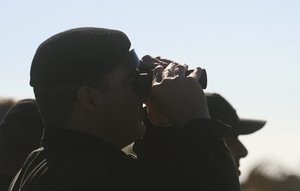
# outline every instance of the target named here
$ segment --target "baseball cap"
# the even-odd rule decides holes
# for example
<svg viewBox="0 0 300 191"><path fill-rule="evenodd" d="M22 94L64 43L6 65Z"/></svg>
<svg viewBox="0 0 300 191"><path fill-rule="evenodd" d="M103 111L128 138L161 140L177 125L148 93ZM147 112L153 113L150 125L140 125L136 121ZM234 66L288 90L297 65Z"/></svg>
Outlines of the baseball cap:
<svg viewBox="0 0 300 191"><path fill-rule="evenodd" d="M250 134L260 129L266 124L266 120L247 119L243 118L239 118L236 111L230 103L224 98L219 94L215 93L206 93L207 102L211 118L219 120L231 126L232 126L232 128L230 132L229 130L229 134L234 135L241 135Z"/></svg>
<svg viewBox="0 0 300 191"><path fill-rule="evenodd" d="M84 27L82 28L77 28L68 30L57 34L44 41L38 48L34 56L31 67L30 76L30 85L33 87L46 86L50 86L74 82L87 79L96 75L101 75L106 74L113 69L120 59L127 54L128 54L131 44L126 34L120 31L111 29L88 27Z"/></svg>

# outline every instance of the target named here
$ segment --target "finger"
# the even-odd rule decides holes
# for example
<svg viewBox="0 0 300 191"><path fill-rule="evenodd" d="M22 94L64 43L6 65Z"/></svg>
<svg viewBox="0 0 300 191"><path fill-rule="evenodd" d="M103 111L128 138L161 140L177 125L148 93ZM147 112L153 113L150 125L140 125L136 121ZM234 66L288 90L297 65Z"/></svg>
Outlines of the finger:
<svg viewBox="0 0 300 191"><path fill-rule="evenodd" d="M169 63L167 63L163 61L162 61L160 56L155 57L155 58L148 55L145 56L141 59L144 61L149 61L153 62L155 66L162 65L165 69Z"/></svg>
<svg viewBox="0 0 300 191"><path fill-rule="evenodd" d="M173 62L174 62L174 61L167 59L162 58L159 56L154 58L156 58L156 59L166 63L169 64Z"/></svg>
<svg viewBox="0 0 300 191"><path fill-rule="evenodd" d="M185 77L185 74L187 70L187 65L177 65L175 69L174 75L175 74L174 76L177 77Z"/></svg>
<svg viewBox="0 0 300 191"><path fill-rule="evenodd" d="M202 69L199 67L195 68L187 77L189 77L195 79L197 81L199 81L200 78L202 73Z"/></svg>
<svg viewBox="0 0 300 191"><path fill-rule="evenodd" d="M180 64L172 60L159 57L156 57L156 59L160 61L168 64L173 63L177 65Z"/></svg>
<svg viewBox="0 0 300 191"><path fill-rule="evenodd" d="M152 62L146 61L142 61L141 59L139 67L139 71L143 73L144 72L146 73L154 69L156 65Z"/></svg>
<svg viewBox="0 0 300 191"><path fill-rule="evenodd" d="M165 69L167 67L169 63L164 62L159 59L155 58L154 57L154 62L157 64L162 65Z"/></svg>
<svg viewBox="0 0 300 191"><path fill-rule="evenodd" d="M142 61L149 62L153 62L154 60L154 58L149 55L146 55L142 57Z"/></svg>
<svg viewBox="0 0 300 191"><path fill-rule="evenodd" d="M149 56L151 55L145 55L144 57L143 55L142 61L144 61L156 63L163 65L165 68L168 64L168 63L161 61L159 56L154 58L154 57Z"/></svg>
<svg viewBox="0 0 300 191"><path fill-rule="evenodd" d="M162 80L169 77L174 77L174 74L176 65L172 63L171 63L163 70L162 75Z"/></svg>
<svg viewBox="0 0 300 191"><path fill-rule="evenodd" d="M140 64L141 62L139 69L142 71L146 71L150 69L154 69L156 67L160 65L164 67L165 68L166 68L168 64L164 62L159 60L160 58L161 57L157 57L155 58L149 55L144 55L146 56L143 56L141 61Z"/></svg>
<svg viewBox="0 0 300 191"><path fill-rule="evenodd" d="M153 85L161 82L162 80L162 73L164 69L162 66L158 66L154 68L153 73L153 79L152 83Z"/></svg>

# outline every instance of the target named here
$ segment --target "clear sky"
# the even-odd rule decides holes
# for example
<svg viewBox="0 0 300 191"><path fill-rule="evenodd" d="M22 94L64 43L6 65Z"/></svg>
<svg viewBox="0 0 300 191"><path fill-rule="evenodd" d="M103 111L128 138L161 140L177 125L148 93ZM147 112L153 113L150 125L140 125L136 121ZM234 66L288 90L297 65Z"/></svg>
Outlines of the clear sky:
<svg viewBox="0 0 300 191"><path fill-rule="evenodd" d="M64 1L60 0L44 1L35 1L31 0L23 1L12 0L8 1L0 0L0 96L13 96L19 99L33 97L33 92L29 85L29 71L32 58L38 45L47 38L54 34L70 28L87 26L113 28L124 31L131 40L132 46L140 56L147 54L169 58L187 64L192 68L198 66L206 68L209 80L207 91L221 93L237 110L240 117L266 119L268 122L265 128L253 135L241 137L249 151L249 157L241 162L243 177L244 179L252 166L263 160L271 160L296 172L300 172L300 129L300 89L299 85L300 79L300 1L294 0L212 0L208 1L200 0L158 0L145 1L131 0L126 1L106 0Z"/></svg>

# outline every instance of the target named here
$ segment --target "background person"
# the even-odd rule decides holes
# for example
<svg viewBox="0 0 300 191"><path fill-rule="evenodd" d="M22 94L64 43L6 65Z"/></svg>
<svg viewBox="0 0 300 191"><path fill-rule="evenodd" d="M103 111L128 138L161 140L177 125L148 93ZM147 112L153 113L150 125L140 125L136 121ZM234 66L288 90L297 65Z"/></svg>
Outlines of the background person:
<svg viewBox="0 0 300 191"><path fill-rule="evenodd" d="M0 97L0 122L1 120L7 111L12 105L16 103L16 102L13 98L5 97Z"/></svg>
<svg viewBox="0 0 300 191"><path fill-rule="evenodd" d="M24 99L19 101L11 107L3 118L2 122L0 124L0 190L8 190L10 183L21 167L27 157L31 152L31 151L40 147L40 141L42 136L43 128L39 111L37 105L36 101L32 99Z"/></svg>
<svg viewBox="0 0 300 191"><path fill-rule="evenodd" d="M231 152L238 170L239 176L241 173L239 169L240 163L240 159L245 157L249 154L247 150L243 143L239 140L238 135L247 135L255 132L262 128L267 122L263 120L259 120L239 118L236 111L230 103L224 98L220 94L214 93L206 93L207 102L209 110L210 116L211 118L220 120L225 123L230 125L232 128L224 138L227 145Z"/></svg>

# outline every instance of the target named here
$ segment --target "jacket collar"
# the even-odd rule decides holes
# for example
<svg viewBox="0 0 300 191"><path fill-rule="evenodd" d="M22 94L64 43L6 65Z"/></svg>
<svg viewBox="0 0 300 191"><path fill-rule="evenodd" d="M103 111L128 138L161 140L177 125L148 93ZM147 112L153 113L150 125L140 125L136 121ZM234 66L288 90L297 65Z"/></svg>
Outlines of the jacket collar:
<svg viewBox="0 0 300 191"><path fill-rule="evenodd" d="M60 128L56 128L52 127L54 128L45 128L44 133L42 139L42 146L47 150L53 149L60 150L72 151L86 153L98 153L113 154L126 155L120 149L112 144L98 138L94 136L84 133L66 129Z"/></svg>

